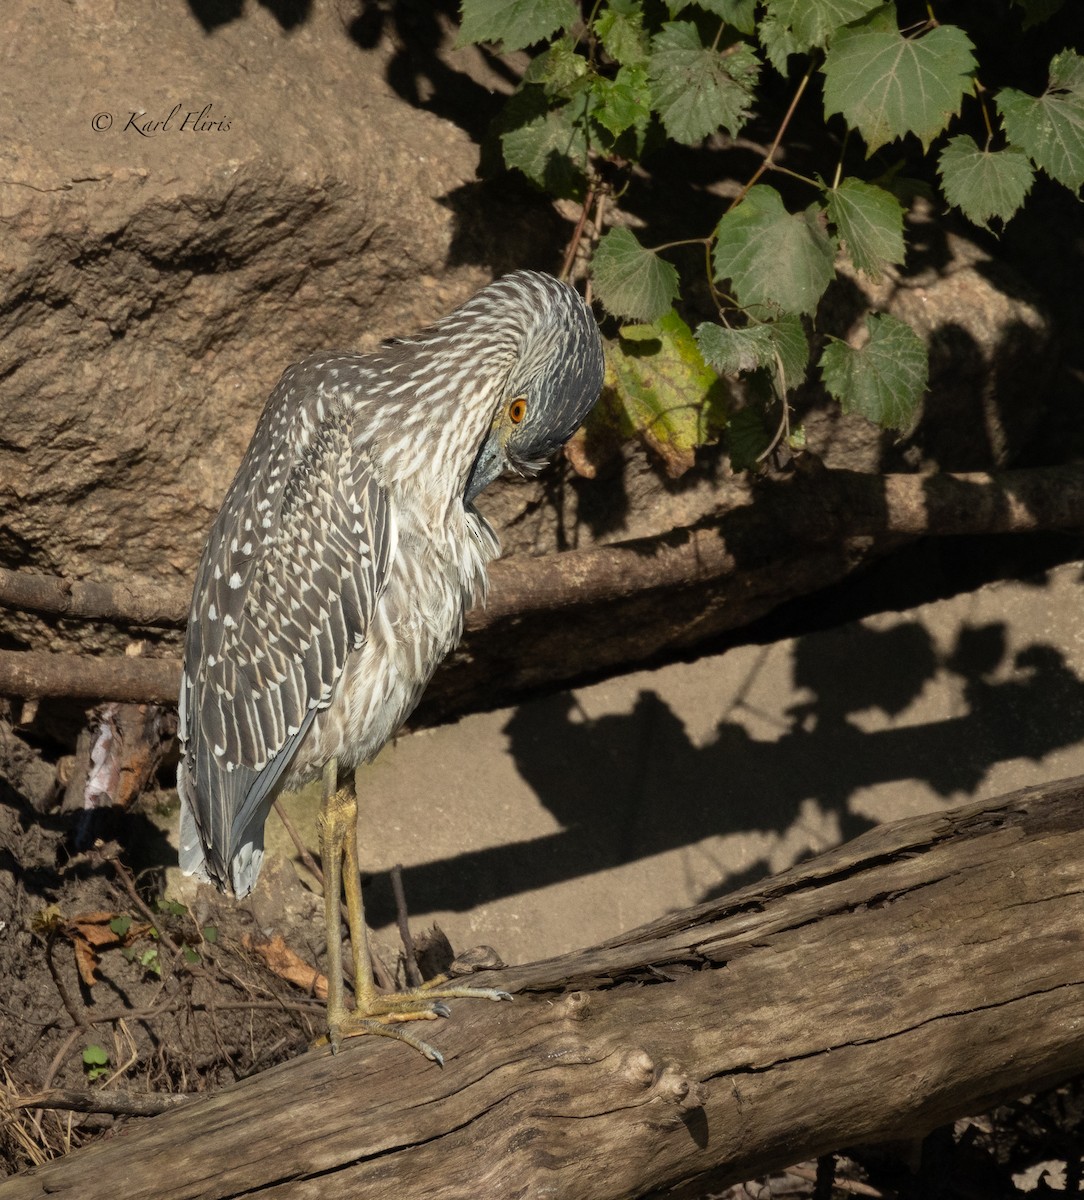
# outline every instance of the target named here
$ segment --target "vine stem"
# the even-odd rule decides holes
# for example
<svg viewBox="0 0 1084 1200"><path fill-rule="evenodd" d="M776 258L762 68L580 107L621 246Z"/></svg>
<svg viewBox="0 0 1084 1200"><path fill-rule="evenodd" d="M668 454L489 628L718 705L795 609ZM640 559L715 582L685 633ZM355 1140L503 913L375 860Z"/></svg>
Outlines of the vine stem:
<svg viewBox="0 0 1084 1200"><path fill-rule="evenodd" d="M814 68L812 61L801 80L781 121L775 136L764 158L750 179L742 188L728 206L728 212L735 208L768 169L776 166L773 161L774 154L778 149L800 101L810 82Z"/></svg>
<svg viewBox="0 0 1084 1200"><path fill-rule="evenodd" d="M582 239L586 222L589 212L595 201L596 193L594 186L589 185L577 224L568 245L559 277L562 281L567 281L577 250Z"/></svg>
<svg viewBox="0 0 1084 1200"><path fill-rule="evenodd" d="M758 463L766 459L789 433L789 406L787 398L786 376L781 356L777 350L775 354L777 374L782 410L780 421L774 436L769 445L756 459Z"/></svg>
<svg viewBox="0 0 1084 1200"><path fill-rule="evenodd" d="M600 235L604 226L607 191L601 190L598 195L596 203L595 220L595 232L596 238ZM584 297L589 306L592 302L592 278L589 272L585 282Z"/></svg>
<svg viewBox="0 0 1084 1200"><path fill-rule="evenodd" d="M681 239L665 243L652 247L652 252L657 253L678 247L689 245L697 245L702 244L709 247L712 239L709 237Z"/></svg>
<svg viewBox="0 0 1084 1200"><path fill-rule="evenodd" d="M989 150L994 138L994 132L985 97L987 91L977 77L973 81L973 91L978 102L986 133L985 150Z"/></svg>

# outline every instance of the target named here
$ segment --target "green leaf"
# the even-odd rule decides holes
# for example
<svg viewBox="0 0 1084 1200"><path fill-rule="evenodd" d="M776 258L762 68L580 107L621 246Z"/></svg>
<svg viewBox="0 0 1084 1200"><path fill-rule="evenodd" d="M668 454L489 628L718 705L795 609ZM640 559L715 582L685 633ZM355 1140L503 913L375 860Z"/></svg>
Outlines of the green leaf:
<svg viewBox="0 0 1084 1200"><path fill-rule="evenodd" d="M561 93L570 93L577 82L585 77L588 71L587 59L576 51L576 41L567 36L557 41L531 61L523 77L526 83L541 84L549 97Z"/></svg>
<svg viewBox="0 0 1084 1200"><path fill-rule="evenodd" d="M623 228L611 229L600 241L592 259L592 274L598 299L614 315L648 322L657 320L670 310L679 293L679 280L677 270L653 251L642 246L630 230Z"/></svg>
<svg viewBox="0 0 1084 1200"><path fill-rule="evenodd" d="M796 51L806 52L815 47L823 48L838 29L863 17L883 4L884 0L766 0L767 15L778 28L788 34Z"/></svg>
<svg viewBox="0 0 1084 1200"><path fill-rule="evenodd" d="M587 159L587 142L584 126L588 100L584 92L560 107L551 108L542 88L528 84L513 96L501 118L502 131L500 138L506 166L519 170L537 185L557 196L575 197L581 194L584 180L583 169Z"/></svg>
<svg viewBox="0 0 1084 1200"><path fill-rule="evenodd" d="M617 422L622 437L640 435L661 456L669 474L675 478L693 465L695 448L717 438L727 422L728 391L715 372L704 362L689 327L673 310L652 324L622 328L618 342L607 347L607 396L618 399Z"/></svg>
<svg viewBox="0 0 1084 1200"><path fill-rule="evenodd" d="M656 109L668 135L677 141L687 144L695 144L721 127L733 135L737 133L748 114L759 69L755 54L745 42L739 42L722 52L702 44L697 27L689 22L668 22L652 41L649 73Z"/></svg>
<svg viewBox="0 0 1084 1200"><path fill-rule="evenodd" d="M175 917L182 917L187 915L188 910L185 905L177 901L164 898L159 898L156 903L157 910Z"/></svg>
<svg viewBox="0 0 1084 1200"><path fill-rule="evenodd" d="M1084 182L1084 58L1071 50L1065 50L1052 59L1048 88L1041 97L1033 97L1013 89L1004 89L995 97L1009 143L1027 152L1035 164L1054 179L1076 192Z"/></svg>
<svg viewBox="0 0 1084 1200"><path fill-rule="evenodd" d="M504 52L520 49L549 38L555 31L569 28L579 17L578 6L571 0L462 0L460 29L456 44L461 46L474 42L500 42Z"/></svg>
<svg viewBox="0 0 1084 1200"><path fill-rule="evenodd" d="M810 357L810 347L800 318L792 314L787 314L768 326L772 337L775 362L771 364L775 377L781 371L785 386L781 391L788 391L804 381Z"/></svg>
<svg viewBox="0 0 1084 1200"><path fill-rule="evenodd" d="M706 362L723 374L735 374L752 371L765 366L774 356L768 324L750 324L741 328L727 328L714 323L703 323L697 327L695 335L698 346Z"/></svg>
<svg viewBox="0 0 1084 1200"><path fill-rule="evenodd" d="M717 16L737 31L747 36L752 36L756 26L755 9L757 0L700 0L700 7Z"/></svg>
<svg viewBox="0 0 1084 1200"><path fill-rule="evenodd" d="M870 154L887 143L913 131L926 149L959 110L963 95L971 86L971 76L976 66L972 44L962 29L949 25L936 26L920 37L904 37L897 28L885 28L885 10L890 11L895 22L894 5L888 5L861 21L838 31L829 46L823 67L825 116L840 112L849 125L860 130Z"/></svg>
<svg viewBox="0 0 1084 1200"><path fill-rule="evenodd" d="M713 260L716 279L729 279L741 306L769 305L792 313L812 313L834 274L835 241L820 226L816 207L799 214L788 213L778 192L766 185L755 185L738 205L722 217L716 229Z"/></svg>
<svg viewBox="0 0 1084 1200"><path fill-rule="evenodd" d="M777 381L781 373L784 384L783 390L789 390L804 380L809 357L809 346L799 317L787 315L775 322L748 325L742 328L727 328L711 323L701 324L696 331L696 341L706 361L722 373L730 375L766 367Z"/></svg>
<svg viewBox="0 0 1084 1200"><path fill-rule="evenodd" d="M608 55L621 65L645 65L648 57L648 39L644 31L642 6L633 0L615 3L611 0L594 21L594 29Z"/></svg>
<svg viewBox="0 0 1084 1200"><path fill-rule="evenodd" d="M100 1067L109 1064L109 1056L105 1049L99 1044L89 1044L84 1049L82 1053L82 1060L85 1066L90 1067Z"/></svg>
<svg viewBox="0 0 1084 1200"><path fill-rule="evenodd" d="M200 962L200 956L196 950L187 944L183 948L183 953L185 960L191 964L195 964Z"/></svg>
<svg viewBox="0 0 1084 1200"><path fill-rule="evenodd" d="M828 219L835 227L855 267L873 279L879 279L886 266L902 264L905 254L903 230L905 210L894 195L882 188L854 178L847 178L829 192L827 204Z"/></svg>
<svg viewBox="0 0 1084 1200"><path fill-rule="evenodd" d="M842 341L829 342L821 356L820 365L826 388L841 404L845 412L857 411L871 421L886 428L904 429L911 424L916 407L925 391L928 370L927 351L924 342L907 324L889 314L867 315L868 342L856 350Z"/></svg>
<svg viewBox="0 0 1084 1200"><path fill-rule="evenodd" d="M205 941L212 944L217 943L218 939L218 930L216 926L211 925L203 926L202 935Z"/></svg>
<svg viewBox="0 0 1084 1200"><path fill-rule="evenodd" d="M161 976L161 964L157 947L150 947L139 956L139 962L142 967L149 972L157 976Z"/></svg>
<svg viewBox="0 0 1084 1200"><path fill-rule="evenodd" d="M1034 171L1025 153L1014 147L998 151L981 150L970 135L960 135L949 140L942 151L938 163L944 194L949 203L959 208L974 223L986 227L993 217L1006 223L1021 206L1034 181Z"/></svg>
<svg viewBox="0 0 1084 1200"><path fill-rule="evenodd" d="M109 923L109 928L115 935L121 938L125 937L132 923L132 917L123 915L113 918Z"/></svg>
<svg viewBox="0 0 1084 1200"><path fill-rule="evenodd" d="M641 66L622 66L613 81L600 76L591 83L594 102L590 110L592 119L598 122L615 138L630 128L635 127L643 134L650 120L651 93L648 83L646 69Z"/></svg>
<svg viewBox="0 0 1084 1200"><path fill-rule="evenodd" d="M776 17L773 12L768 11L762 18L757 29L757 35L769 61L776 71L785 76L788 70L788 60L790 55L799 52L798 41L792 30Z"/></svg>

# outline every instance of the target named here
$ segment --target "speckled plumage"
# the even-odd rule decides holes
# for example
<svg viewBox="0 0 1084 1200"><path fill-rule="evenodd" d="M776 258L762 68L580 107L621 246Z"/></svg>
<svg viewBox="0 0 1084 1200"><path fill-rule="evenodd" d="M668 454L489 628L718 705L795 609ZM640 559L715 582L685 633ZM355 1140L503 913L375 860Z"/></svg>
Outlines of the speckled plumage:
<svg viewBox="0 0 1084 1200"><path fill-rule="evenodd" d="M198 571L189 621L180 704L181 866L241 896L252 889L261 866L264 822L276 794L316 778L333 757L345 771L375 755L414 708L435 668L461 636L465 611L485 595L487 563L498 553L497 538L471 501L502 470L532 471L568 439L596 398L602 381L601 339L591 314L573 289L544 274L517 271L486 288L446 318L415 336L390 342L371 354L318 354L287 370L274 390L213 528ZM515 397L526 397L526 416L514 422L508 406Z"/></svg>

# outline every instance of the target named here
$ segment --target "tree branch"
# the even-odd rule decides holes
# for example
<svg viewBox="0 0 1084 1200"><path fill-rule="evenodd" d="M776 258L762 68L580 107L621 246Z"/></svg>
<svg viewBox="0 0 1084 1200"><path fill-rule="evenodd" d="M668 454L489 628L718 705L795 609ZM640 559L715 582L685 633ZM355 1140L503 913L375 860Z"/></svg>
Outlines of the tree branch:
<svg viewBox="0 0 1084 1200"><path fill-rule="evenodd" d="M763 883L661 920L592 949L502 972L483 972L476 981L518 992L514 1005L458 1004L435 1034L448 1062L443 1072L383 1038L350 1040L336 1057L316 1050L15 1180L5 1184L5 1200L52 1195L104 1200L124 1178L126 1200L165 1200L198 1194L214 1200L253 1194L287 1200L328 1192L383 1199L393 1178L399 1194L461 1200L514 1195L543 1179L548 1193L611 1200L647 1194L693 1196L847 1145L914 1136L1013 1096L1052 1086L1084 1070L1084 1042L1077 1036L1084 984L1078 944L1084 921L1084 777L893 824Z"/></svg>
<svg viewBox="0 0 1084 1200"><path fill-rule="evenodd" d="M179 660L121 656L97 658L83 655L42 651L0 651L0 695L31 697L60 696L96 703L106 699L136 703L175 703L179 692L181 664Z"/></svg>
<svg viewBox="0 0 1084 1200"><path fill-rule="evenodd" d="M43 574L0 568L0 605L10 608L92 620L102 620L117 624L169 628L182 627L186 620L191 591L186 588L170 587L151 581L135 581L113 585L84 581L73 581Z"/></svg>
<svg viewBox="0 0 1084 1200"><path fill-rule="evenodd" d="M422 719L433 719L461 707L465 693L482 687L495 703L508 690L567 679L571 662L582 673L688 646L749 621L793 595L838 578L858 555L848 549L858 537L890 542L905 537L1084 529L1084 472L1073 466L987 474L874 476L813 467L785 480L758 483L754 502L662 535L535 558L512 558L492 564L489 604L468 614L464 647L457 659L458 682L443 673L434 681ZM178 694L179 664L173 659L103 658L35 652L0 652L0 695L41 696L60 695L93 701L169 702ZM187 617L188 594L143 581L122 585L76 584L46 576L0 570L0 604L90 619L180 627ZM600 615L597 628L578 627L591 646L571 659L541 633L520 625L571 613ZM684 594L665 623L637 606L661 592ZM512 625L517 647L514 677L495 635Z"/></svg>

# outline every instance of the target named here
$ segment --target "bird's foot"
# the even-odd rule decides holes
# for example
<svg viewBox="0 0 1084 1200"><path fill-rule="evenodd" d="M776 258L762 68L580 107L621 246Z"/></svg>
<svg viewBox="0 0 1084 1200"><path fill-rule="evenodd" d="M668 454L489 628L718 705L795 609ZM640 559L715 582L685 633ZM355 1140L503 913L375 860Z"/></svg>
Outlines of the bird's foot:
<svg viewBox="0 0 1084 1200"><path fill-rule="evenodd" d="M485 999L495 1001L512 1000L511 994L500 989L450 985L442 976L417 988L400 992L378 993L352 1011L328 1012L328 1037L319 1039L316 1045L330 1044L333 1053L337 1052L342 1041L346 1038L368 1034L393 1038L413 1047L438 1066L443 1066L443 1055L407 1027L411 1022L449 1017L450 1010L445 1001L452 999Z"/></svg>

